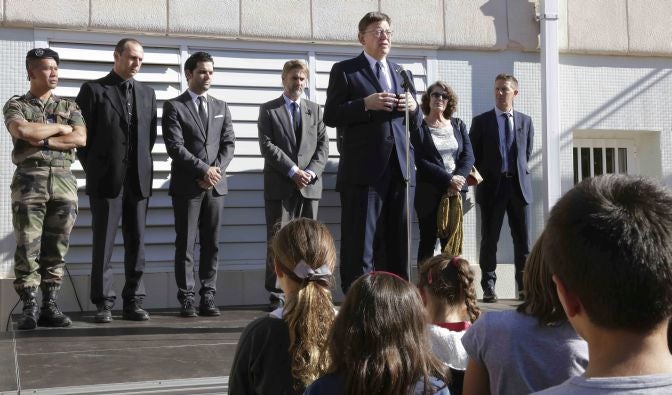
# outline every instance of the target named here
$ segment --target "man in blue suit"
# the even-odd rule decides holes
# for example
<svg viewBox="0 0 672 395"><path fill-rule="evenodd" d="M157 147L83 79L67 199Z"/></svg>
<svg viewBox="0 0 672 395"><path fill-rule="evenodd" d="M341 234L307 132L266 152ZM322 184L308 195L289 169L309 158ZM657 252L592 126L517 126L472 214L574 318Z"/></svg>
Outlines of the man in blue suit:
<svg viewBox="0 0 672 395"><path fill-rule="evenodd" d="M407 234L405 180L414 186L413 150L406 158L405 145L405 102L399 66L387 60L391 45L390 17L380 12L369 12L360 20L358 38L364 51L357 57L335 64L331 70L324 113L324 124L338 128L342 136L339 167L336 186L341 196L341 246L340 255L341 285L344 293L358 276L373 270L386 270L407 278ZM410 97L409 108L411 116L410 131L416 130L422 119L416 101ZM411 172L407 175L406 166L408 160L411 164Z"/></svg>
<svg viewBox="0 0 672 395"><path fill-rule="evenodd" d="M476 200L481 210L481 241L479 263L482 272L481 283L484 293L483 301L490 303L497 301L495 290L496 274L496 252L504 216L506 212L514 245L515 276L520 298L523 290L522 273L530 248L528 229L529 217L529 206L533 198L528 164L533 146L534 128L530 117L513 109L513 101L518 93L518 81L514 76L500 73L496 76L494 92L496 101L495 108L473 118L470 131L470 137L475 158L475 165L483 177L483 182L476 188Z"/></svg>

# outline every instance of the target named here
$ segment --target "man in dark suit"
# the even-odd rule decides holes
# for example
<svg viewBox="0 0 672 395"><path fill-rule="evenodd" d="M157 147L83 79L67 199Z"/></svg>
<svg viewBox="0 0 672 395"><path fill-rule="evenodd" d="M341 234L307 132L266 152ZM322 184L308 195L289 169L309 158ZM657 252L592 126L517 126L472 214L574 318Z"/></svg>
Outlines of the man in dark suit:
<svg viewBox="0 0 672 395"><path fill-rule="evenodd" d="M207 94L212 82L214 61L207 52L196 52L185 61L184 70L189 89L179 96L164 103L162 122L163 135L168 153L172 160L170 190L174 212L176 233L175 272L182 317L196 317L194 302L194 247L198 236L200 244L199 274L200 286L199 292L200 298L198 315L207 316L216 316L220 314L215 302L219 244L219 235L224 198L228 191L225 171L233 157L235 139L230 112L226 103Z"/></svg>
<svg viewBox="0 0 672 395"><path fill-rule="evenodd" d="M317 219L318 203L322 195L322 172L328 159L329 140L318 104L301 97L309 77L309 68L302 60L290 60L284 64L282 75L283 94L278 98L261 105L258 120L258 127L260 150L265 159L264 170L264 192L268 243L266 265L265 288L270 294L270 306L272 310L284 304L284 295L277 285L270 243L275 232L294 218L303 217Z"/></svg>
<svg viewBox="0 0 672 395"><path fill-rule="evenodd" d="M522 274L530 247L528 228L529 218L529 205L532 201L533 197L528 164L533 146L534 128L530 117L513 109L513 101L518 93L518 82L514 76L506 74L500 74L496 77L494 90L496 105L494 109L474 117L470 128L470 137L475 158L475 166L483 176L483 182L476 188L476 200L481 209L481 241L479 263L482 274L481 283L484 293L483 302L494 302L498 300L495 292L496 272L496 251L504 216L506 212L514 246L515 277L520 297L523 290Z"/></svg>
<svg viewBox="0 0 672 395"><path fill-rule="evenodd" d="M130 320L149 320L149 315L141 306L146 293L142 279L145 263L144 238L148 200L152 190L153 165L151 153L157 134L156 126L157 118L155 90L132 78L139 72L144 56L143 48L137 40L126 38L119 41L115 47L113 70L103 78L83 84L76 100L82 111L88 128L88 140L86 148L77 150L77 155L86 173L86 192L90 198L93 236L91 286L91 301L96 305L98 310L94 318L95 322L106 323L112 320L111 310L116 298L113 286L113 274L110 262L118 225L121 220L125 252L124 256L125 284L122 291L123 305L123 318Z"/></svg>
<svg viewBox="0 0 672 395"><path fill-rule="evenodd" d="M399 66L386 60L391 47L390 19L386 14L371 11L360 20L358 38L363 48L363 53L352 59L336 63L331 70L325 106L324 121L326 125L339 128L342 134L341 151L337 181L337 188L341 195L341 246L340 255L341 285L344 293L358 276L373 270L386 270L407 278L407 218L405 180L414 185L413 149L407 159L405 148L405 102ZM421 121L421 115L414 97L409 99L410 129L413 134ZM407 160L411 162L410 175L406 172Z"/></svg>

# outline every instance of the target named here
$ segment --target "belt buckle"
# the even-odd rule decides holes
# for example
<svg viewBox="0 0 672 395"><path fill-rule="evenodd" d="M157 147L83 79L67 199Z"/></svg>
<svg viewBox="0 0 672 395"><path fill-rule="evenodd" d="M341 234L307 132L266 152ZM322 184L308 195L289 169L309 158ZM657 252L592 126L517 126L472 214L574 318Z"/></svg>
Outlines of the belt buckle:
<svg viewBox="0 0 672 395"><path fill-rule="evenodd" d="M513 178L513 173L509 172L504 172L503 175L506 178Z"/></svg>

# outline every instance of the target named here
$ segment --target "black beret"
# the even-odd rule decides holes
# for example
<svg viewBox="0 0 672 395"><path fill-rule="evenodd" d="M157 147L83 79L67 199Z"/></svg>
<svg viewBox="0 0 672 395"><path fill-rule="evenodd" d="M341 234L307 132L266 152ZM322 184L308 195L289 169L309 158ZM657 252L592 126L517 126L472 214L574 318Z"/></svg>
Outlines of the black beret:
<svg viewBox="0 0 672 395"><path fill-rule="evenodd" d="M26 66L30 60L39 59L46 59L50 58L54 59L58 66L60 62L59 56L57 52L49 48L35 48L27 52L26 58Z"/></svg>

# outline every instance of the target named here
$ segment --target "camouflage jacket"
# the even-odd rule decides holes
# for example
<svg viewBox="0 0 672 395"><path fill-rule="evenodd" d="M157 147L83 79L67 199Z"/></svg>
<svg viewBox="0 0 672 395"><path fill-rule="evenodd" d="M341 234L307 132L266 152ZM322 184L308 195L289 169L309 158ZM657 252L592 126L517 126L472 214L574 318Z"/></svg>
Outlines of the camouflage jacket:
<svg viewBox="0 0 672 395"><path fill-rule="evenodd" d="M78 106L73 100L64 99L52 94L45 103L29 92L22 96L13 96L8 100L3 109L5 124L8 128L11 121L22 120L35 123L56 123L74 126L85 126L84 119ZM12 136L14 147L12 154L12 160L15 166L28 159L35 159L48 161L54 159L66 160L72 163L75 159L74 150L61 151L33 146L25 140L17 139Z"/></svg>

